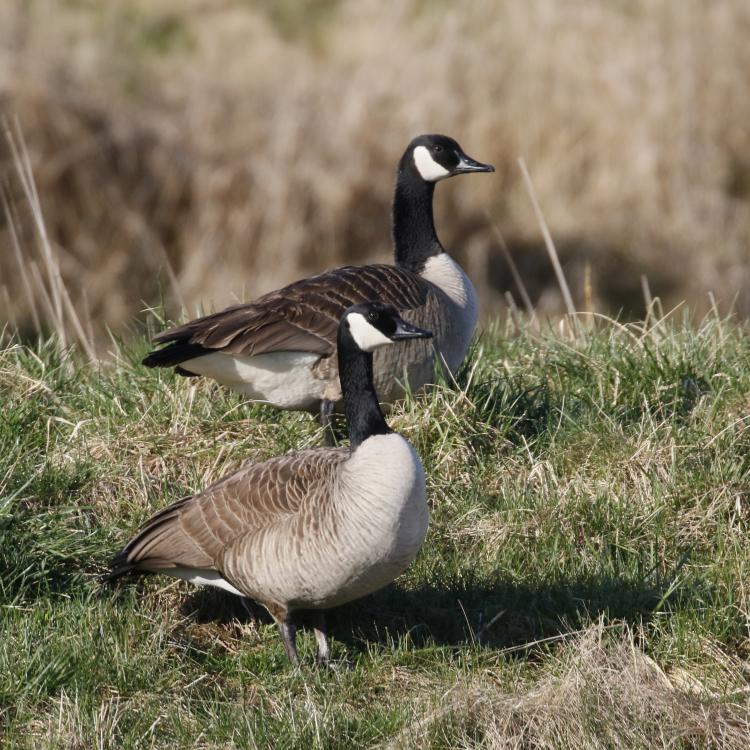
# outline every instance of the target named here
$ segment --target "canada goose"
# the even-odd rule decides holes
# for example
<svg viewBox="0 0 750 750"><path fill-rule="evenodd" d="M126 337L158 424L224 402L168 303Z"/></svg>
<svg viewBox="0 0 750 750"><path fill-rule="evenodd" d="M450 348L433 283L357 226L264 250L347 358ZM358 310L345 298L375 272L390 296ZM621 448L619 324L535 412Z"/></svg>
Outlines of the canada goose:
<svg viewBox="0 0 750 750"><path fill-rule="evenodd" d="M477 321L477 300L473 285L459 265L443 250L434 227L432 201L436 181L468 172L494 172L494 167L470 159L455 140L443 135L420 135L411 142L399 162L393 204L393 230L395 265L374 264L359 267L345 266L298 281L249 303L236 305L157 334L154 341L168 346L150 353L143 361L149 367L175 367L178 374L207 376L248 397L286 409L319 412L323 425L341 400L336 357L336 328L345 308L373 298L395 305L406 321L433 331L434 342L417 341L375 354L374 385L381 403L389 403L402 395L404 377L415 391L434 377L435 348L447 369L453 373L463 360Z"/></svg>
<svg viewBox="0 0 750 750"><path fill-rule="evenodd" d="M329 646L321 611L380 589L402 572L414 559L427 533L428 517L422 464L410 443L387 426L373 388L373 351L395 341L430 338L431 333L404 322L394 307L377 301L350 306L338 327L338 362L350 440L349 448L318 447L246 465L195 496L184 498L155 514L111 562L111 579L132 571L160 572L195 583L213 585L264 604L276 622L290 660L297 664L295 613L312 615L318 648L317 663L328 662Z"/></svg>

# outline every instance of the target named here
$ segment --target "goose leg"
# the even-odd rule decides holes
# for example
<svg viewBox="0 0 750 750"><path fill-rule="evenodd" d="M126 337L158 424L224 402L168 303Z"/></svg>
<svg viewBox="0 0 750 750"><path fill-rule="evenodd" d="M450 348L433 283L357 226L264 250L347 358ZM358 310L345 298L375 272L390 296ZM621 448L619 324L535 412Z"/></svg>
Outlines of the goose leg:
<svg viewBox="0 0 750 750"><path fill-rule="evenodd" d="M243 608L251 623L258 623L258 614L253 606L253 601L247 597L243 597L239 598Z"/></svg>
<svg viewBox="0 0 750 750"><path fill-rule="evenodd" d="M334 410L335 402L323 398L320 405L320 423L325 432L324 438L326 446L334 446L337 444L331 417Z"/></svg>
<svg viewBox="0 0 750 750"><path fill-rule="evenodd" d="M296 646L296 626L288 619L278 622L278 628L287 654L290 661L295 667L299 667L299 661Z"/></svg>
<svg viewBox="0 0 750 750"><path fill-rule="evenodd" d="M325 617L323 612L318 611L313 614L312 623L317 644L316 663L317 666L327 666L330 659L330 648L325 621Z"/></svg>

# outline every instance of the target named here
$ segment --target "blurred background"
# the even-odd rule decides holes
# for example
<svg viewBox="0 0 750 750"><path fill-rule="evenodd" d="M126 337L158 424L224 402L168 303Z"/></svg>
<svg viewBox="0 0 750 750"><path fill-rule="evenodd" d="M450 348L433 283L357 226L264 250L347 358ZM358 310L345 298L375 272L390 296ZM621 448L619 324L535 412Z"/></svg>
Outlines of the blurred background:
<svg viewBox="0 0 750 750"><path fill-rule="evenodd" d="M669 307L685 300L698 315L709 309L711 291L720 310L750 314L750 4L747 0L658 2L631 0L428 1L318 0L4 0L0 5L0 106L4 119L0 163L7 206L0 219L0 321L27 332L56 323L93 341L109 326L118 331L148 306L164 306L172 318L220 308L339 264L390 260L390 206L395 166L409 139L422 132L443 132L455 137L472 157L495 164L497 174L460 177L441 184L436 191L436 222L442 242L467 269L482 297L484 318L505 311L509 293L522 305L496 230L501 233L538 313L555 315L565 309L517 159L525 158L577 308L630 317L644 316L644 284ZM29 189L21 132L38 193Z"/></svg>

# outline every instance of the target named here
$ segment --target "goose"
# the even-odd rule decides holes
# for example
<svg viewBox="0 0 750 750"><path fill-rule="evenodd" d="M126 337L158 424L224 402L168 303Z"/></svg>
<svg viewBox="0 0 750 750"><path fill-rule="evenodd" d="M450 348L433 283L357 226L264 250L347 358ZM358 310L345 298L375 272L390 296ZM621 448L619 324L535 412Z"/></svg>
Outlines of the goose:
<svg viewBox="0 0 750 750"><path fill-rule="evenodd" d="M131 572L155 572L222 589L261 603L275 620L289 659L297 666L296 629L300 616L314 627L317 644L316 663L326 664L331 654L322 611L373 592L391 582L412 563L426 535L428 524L424 471L415 450L407 440L389 428L383 416L373 386L373 352L395 342L429 338L432 334L404 321L393 306L378 301L357 304L345 310L337 334L338 366L350 441L350 447L318 447L275 457L261 463L249 463L196 495L179 500L154 515L111 561L109 579Z"/></svg>
<svg viewBox="0 0 750 750"><path fill-rule="evenodd" d="M433 379L436 364L453 374L464 358L477 322L478 304L474 287L462 268L443 250L433 222L433 195L436 182L463 173L494 172L494 167L470 158L453 138L429 133L412 139L398 165L393 203L393 232L395 265L379 264L340 267L293 283L249 303L240 304L172 328L155 336L154 343L167 345L150 353L142 362L148 367L174 367L180 375L209 377L251 399L281 408L319 413L321 424L327 425L334 410L340 410L342 398L337 371L336 330L343 311L351 305L377 298L395 306L407 322L433 331L434 343L418 340L374 354L374 384L380 403L389 404L403 395L407 383L415 391Z"/></svg>

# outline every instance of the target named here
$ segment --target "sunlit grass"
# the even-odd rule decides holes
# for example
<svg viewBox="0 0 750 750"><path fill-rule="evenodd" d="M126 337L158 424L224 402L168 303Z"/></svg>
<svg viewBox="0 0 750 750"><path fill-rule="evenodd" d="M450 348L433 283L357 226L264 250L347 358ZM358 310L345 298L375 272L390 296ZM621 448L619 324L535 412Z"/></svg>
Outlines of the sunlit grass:
<svg viewBox="0 0 750 750"><path fill-rule="evenodd" d="M49 341L31 346L11 344L0 353L0 732L9 747L362 747L367 746L466 747L745 747L750 737L750 544L750 340L744 327L712 318L697 326L672 320L650 328L604 322L575 334L494 328L482 336L456 383L439 385L395 408L389 421L415 444L427 470L432 517L428 539L414 566L391 587L330 614L335 670L312 670L313 639L302 636L303 671L291 671L270 620L253 620L233 598L155 577L109 589L96 581L108 558L148 514L175 498L199 489L241 463L319 442L320 434L311 418L243 404L216 386L144 369L137 363L147 343L121 347L113 365L81 364Z"/></svg>

